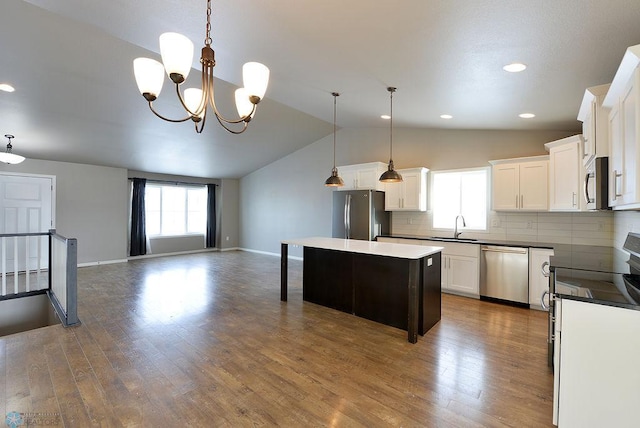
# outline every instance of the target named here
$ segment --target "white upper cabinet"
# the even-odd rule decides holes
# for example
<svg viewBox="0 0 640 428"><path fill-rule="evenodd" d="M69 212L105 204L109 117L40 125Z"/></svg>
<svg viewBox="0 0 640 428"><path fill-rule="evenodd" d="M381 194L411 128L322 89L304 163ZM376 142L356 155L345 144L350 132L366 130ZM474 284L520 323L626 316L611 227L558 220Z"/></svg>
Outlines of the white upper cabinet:
<svg viewBox="0 0 640 428"><path fill-rule="evenodd" d="M586 202L582 196L581 189L582 179L585 173L582 161L583 156L582 149L582 139L580 135L578 135L545 144L545 148L550 151L549 172L549 211L580 211L586 209Z"/></svg>
<svg viewBox="0 0 640 428"><path fill-rule="evenodd" d="M339 174L344 182L344 186L334 188L334 190L374 190L385 191L385 184L379 181L379 176L387 170L387 165L381 162L372 162L370 163L357 164L342 166L338 167Z"/></svg>
<svg viewBox="0 0 640 428"><path fill-rule="evenodd" d="M492 208L496 211L548 211L548 174L549 156L537 156L535 157L489 161L492 165Z"/></svg>
<svg viewBox="0 0 640 428"><path fill-rule="evenodd" d="M395 183L387 183L385 193L385 211L426 211L427 207L427 175L428 169L423 167L419 168L403 169L397 171L403 176L403 182Z"/></svg>
<svg viewBox="0 0 640 428"><path fill-rule="evenodd" d="M609 175L609 205L615 209L640 209L640 174L636 171L640 161L639 141L640 133L640 44L628 48L619 67L603 102L603 106L610 109L608 118L609 136Z"/></svg>
<svg viewBox="0 0 640 428"><path fill-rule="evenodd" d="M585 166L595 158L608 156L609 151L608 148L608 118L609 110L602 105L606 94L610 87L610 83L589 88L585 92L577 118L583 122L583 133L582 162Z"/></svg>

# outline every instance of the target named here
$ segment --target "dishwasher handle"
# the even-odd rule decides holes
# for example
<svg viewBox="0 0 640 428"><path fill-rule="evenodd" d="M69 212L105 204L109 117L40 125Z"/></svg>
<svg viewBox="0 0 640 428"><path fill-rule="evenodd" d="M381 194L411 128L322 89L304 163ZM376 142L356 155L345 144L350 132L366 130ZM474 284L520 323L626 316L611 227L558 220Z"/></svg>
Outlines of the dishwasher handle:
<svg viewBox="0 0 640 428"><path fill-rule="evenodd" d="M480 251L489 252L505 253L518 254L527 254L527 249L523 249L519 248L518 249L512 248L496 247L492 247L482 246Z"/></svg>

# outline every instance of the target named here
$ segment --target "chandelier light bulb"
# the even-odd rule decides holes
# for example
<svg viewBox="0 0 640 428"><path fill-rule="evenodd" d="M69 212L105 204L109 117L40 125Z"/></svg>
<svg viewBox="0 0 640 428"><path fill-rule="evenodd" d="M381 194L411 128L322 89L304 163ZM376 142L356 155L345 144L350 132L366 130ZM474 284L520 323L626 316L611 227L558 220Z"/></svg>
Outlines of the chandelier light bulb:
<svg viewBox="0 0 640 428"><path fill-rule="evenodd" d="M148 101L153 101L159 96L164 82L164 68L163 64L155 60L147 58L136 58L133 63L134 67L134 73L137 85L140 92Z"/></svg>
<svg viewBox="0 0 640 428"><path fill-rule="evenodd" d="M160 49L163 63L167 74L174 83L181 83L186 80L191 69L193 61L194 45L186 36L178 33L168 32L170 33L164 33L159 37Z"/></svg>
<svg viewBox="0 0 640 428"><path fill-rule="evenodd" d="M249 96L245 88L240 88L235 91L235 96L236 108L238 113L240 117L247 117L251 118L255 112L253 103L250 101Z"/></svg>
<svg viewBox="0 0 640 428"><path fill-rule="evenodd" d="M257 62L248 62L243 65L243 80L244 86L249 97L258 97L258 102L264 97L268 84L270 70L264 65ZM257 103L252 100L253 104Z"/></svg>
<svg viewBox="0 0 640 428"><path fill-rule="evenodd" d="M203 102L203 97L202 90L198 88L189 88L184 91L184 98L185 104L190 113L193 115L192 120L197 121L201 120L204 116L205 106Z"/></svg>

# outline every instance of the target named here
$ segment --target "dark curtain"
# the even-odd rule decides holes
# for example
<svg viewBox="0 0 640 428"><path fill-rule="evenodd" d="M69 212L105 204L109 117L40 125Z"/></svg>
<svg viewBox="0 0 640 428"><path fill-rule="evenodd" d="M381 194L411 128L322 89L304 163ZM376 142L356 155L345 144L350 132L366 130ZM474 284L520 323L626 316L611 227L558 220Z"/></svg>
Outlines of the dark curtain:
<svg viewBox="0 0 640 428"><path fill-rule="evenodd" d="M208 184L207 187L208 191L207 210L206 244L206 248L212 248L216 246L216 184Z"/></svg>
<svg viewBox="0 0 640 428"><path fill-rule="evenodd" d="M137 178L133 178L133 190L131 212L131 226L130 249L130 256L146 255L146 239L145 216L145 191L146 179Z"/></svg>

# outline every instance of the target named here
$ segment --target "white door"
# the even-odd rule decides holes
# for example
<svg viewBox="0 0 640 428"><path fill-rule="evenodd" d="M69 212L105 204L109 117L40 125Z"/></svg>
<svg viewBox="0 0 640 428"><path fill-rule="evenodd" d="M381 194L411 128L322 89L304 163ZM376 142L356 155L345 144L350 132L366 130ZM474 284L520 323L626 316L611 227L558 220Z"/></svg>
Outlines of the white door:
<svg viewBox="0 0 640 428"><path fill-rule="evenodd" d="M23 175L0 174L0 234L33 233L45 233L54 227L53 221L54 185L55 177L47 176ZM17 265L19 271L43 268L48 265L48 238L35 236L27 238L0 238L0 256L4 253L4 261L0 261L5 267L5 272L14 272Z"/></svg>

